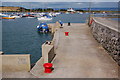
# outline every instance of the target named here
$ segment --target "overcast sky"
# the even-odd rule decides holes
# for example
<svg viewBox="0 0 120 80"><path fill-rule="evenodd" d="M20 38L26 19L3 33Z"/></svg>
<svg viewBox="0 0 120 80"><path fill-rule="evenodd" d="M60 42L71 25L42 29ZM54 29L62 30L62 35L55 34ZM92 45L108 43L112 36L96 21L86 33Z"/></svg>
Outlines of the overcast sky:
<svg viewBox="0 0 120 80"><path fill-rule="evenodd" d="M15 6L19 7L32 8L88 8L89 6L89 2L2 2L2 6ZM92 2L91 4L93 5L90 7L95 8L117 8L118 6L118 2Z"/></svg>
<svg viewBox="0 0 120 80"><path fill-rule="evenodd" d="M0 1L5 2L92 2L90 1L95 2L119 2L120 0L0 0Z"/></svg>

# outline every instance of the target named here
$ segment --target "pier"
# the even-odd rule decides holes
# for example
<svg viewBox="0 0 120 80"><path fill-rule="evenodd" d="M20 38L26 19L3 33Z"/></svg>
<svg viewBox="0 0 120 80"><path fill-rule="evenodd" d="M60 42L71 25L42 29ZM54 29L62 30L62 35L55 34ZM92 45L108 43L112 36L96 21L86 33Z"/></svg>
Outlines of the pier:
<svg viewBox="0 0 120 80"><path fill-rule="evenodd" d="M118 72L119 67L117 63L114 59L116 55L117 54L117 55L120 53L115 51L117 47L114 47L118 45L116 42L116 41L112 41L115 39L116 40L117 40L117 32L119 35L119 33L116 26L117 26L117 24L113 26L111 22L109 25L109 22L103 22L101 18L94 18L93 22L92 22L89 27L87 23L71 23L71 26L68 26L68 24L66 22L63 26L63 28L59 28L57 25L57 30L55 28L54 31L55 31L53 41L52 48L52 50L54 45L54 51L56 55L52 61L54 69L52 73L48 74L44 73L44 66L43 68L44 60L45 60L44 57L40 58L30 72L15 72L5 73L3 74L3 78L118 78L119 74L119 70ZM104 31L109 32L111 31L112 28L112 32L110 33L115 33L114 36L114 37L115 38L111 40L108 38L114 48L110 48L109 50L109 47L111 44L104 42L104 39L102 39L106 36L103 36L104 32L101 32L102 34L98 35L100 30ZM63 32L69 32L69 36L65 36L65 33ZM105 26L109 26L108 28L101 26L105 24ZM106 32L105 35L111 38ZM56 25L52 24L49 25L54 26L56 26ZM113 53L117 53L115 54L111 54ZM111 27L110 25L111 23Z"/></svg>
<svg viewBox="0 0 120 80"><path fill-rule="evenodd" d="M108 53L104 49L93 37L92 32L91 34L90 27L86 24L76 23L72 23L71 26L67 26L67 24L64 24L64 28L62 29L60 29L59 38L60 39L59 42L58 47L56 50L56 56L52 63L53 63L54 67L53 73L49 74L45 74L44 72L43 63L40 63L43 61L41 61L42 59L37 62L35 66L31 71L31 73L35 76L39 78L118 78L118 66ZM69 36L67 38L63 33L67 31L69 32Z"/></svg>

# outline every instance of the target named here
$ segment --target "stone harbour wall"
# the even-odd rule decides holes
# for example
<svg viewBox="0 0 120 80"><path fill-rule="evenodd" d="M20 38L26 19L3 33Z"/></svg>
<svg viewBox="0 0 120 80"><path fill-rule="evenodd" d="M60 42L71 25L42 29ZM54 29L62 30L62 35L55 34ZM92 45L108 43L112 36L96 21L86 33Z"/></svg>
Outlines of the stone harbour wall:
<svg viewBox="0 0 120 80"><path fill-rule="evenodd" d="M104 18L103 21L98 21L101 19L93 18L92 18L90 22L90 28L91 26L92 33L95 39L104 47L113 58L114 60L118 62L119 66L120 64L120 46L119 41L120 43L120 38L119 37L120 33L117 26L117 28L115 28L108 25L112 24L113 24L113 25L117 23L112 22L114 23L111 23L111 20L109 24L109 20L108 22L106 18L106 20ZM105 20L106 21L106 25L105 22Z"/></svg>

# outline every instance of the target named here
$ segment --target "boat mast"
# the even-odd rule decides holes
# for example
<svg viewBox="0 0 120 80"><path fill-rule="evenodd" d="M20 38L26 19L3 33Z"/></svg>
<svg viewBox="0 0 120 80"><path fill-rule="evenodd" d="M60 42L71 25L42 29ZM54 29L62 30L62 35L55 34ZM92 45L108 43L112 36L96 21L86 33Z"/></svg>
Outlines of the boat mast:
<svg viewBox="0 0 120 80"><path fill-rule="evenodd" d="M91 0L90 0L89 5L89 10L88 8L89 15L89 17L88 22L89 20L88 24L89 24L91 16L91 4L92 4Z"/></svg>
<svg viewBox="0 0 120 80"><path fill-rule="evenodd" d="M42 9L44 13L44 1L43 3L43 9Z"/></svg>

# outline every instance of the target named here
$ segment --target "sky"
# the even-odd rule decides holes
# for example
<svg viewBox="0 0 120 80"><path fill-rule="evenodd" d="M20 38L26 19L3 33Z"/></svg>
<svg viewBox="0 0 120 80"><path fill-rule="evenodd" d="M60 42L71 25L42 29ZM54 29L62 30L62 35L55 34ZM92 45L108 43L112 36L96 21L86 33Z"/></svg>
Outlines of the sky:
<svg viewBox="0 0 120 80"><path fill-rule="evenodd" d="M28 8L88 8L89 6L89 2L2 2L2 6L14 6ZM91 4L92 6L90 7L95 8L114 8L118 7L118 2L92 2Z"/></svg>
<svg viewBox="0 0 120 80"><path fill-rule="evenodd" d="M0 1L5 2L92 2L90 1L95 2L119 2L120 0L0 0Z"/></svg>

